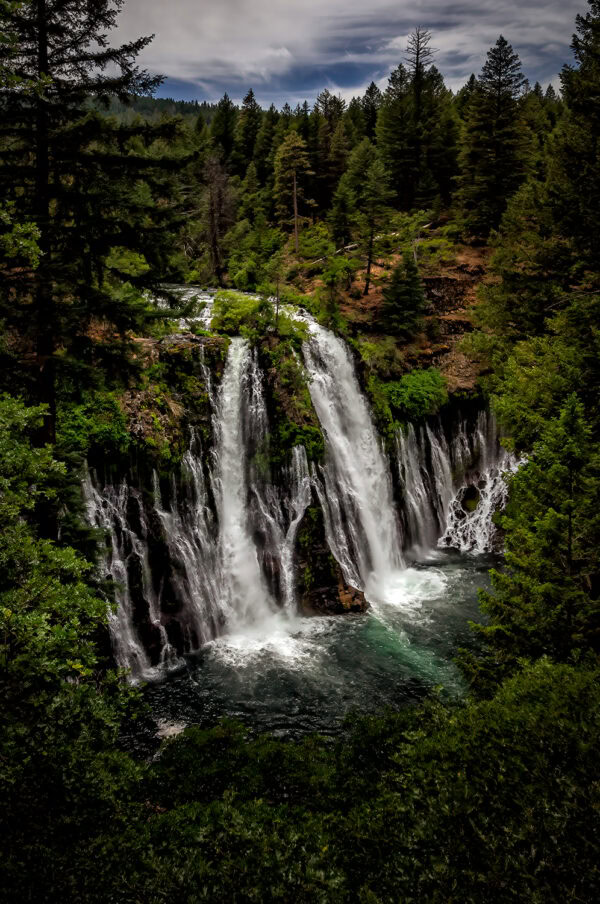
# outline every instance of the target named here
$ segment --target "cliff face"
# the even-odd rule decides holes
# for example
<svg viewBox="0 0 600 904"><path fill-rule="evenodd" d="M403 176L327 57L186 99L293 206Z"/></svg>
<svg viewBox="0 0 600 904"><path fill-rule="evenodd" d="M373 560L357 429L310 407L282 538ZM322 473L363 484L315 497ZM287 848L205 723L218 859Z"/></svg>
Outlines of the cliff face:
<svg viewBox="0 0 600 904"><path fill-rule="evenodd" d="M340 567L332 555L327 544L322 511L317 499L313 499L313 503L306 511L298 533L296 576L296 593L302 613L306 615L334 615L363 612L370 608L363 592L347 584L344 578Z"/></svg>

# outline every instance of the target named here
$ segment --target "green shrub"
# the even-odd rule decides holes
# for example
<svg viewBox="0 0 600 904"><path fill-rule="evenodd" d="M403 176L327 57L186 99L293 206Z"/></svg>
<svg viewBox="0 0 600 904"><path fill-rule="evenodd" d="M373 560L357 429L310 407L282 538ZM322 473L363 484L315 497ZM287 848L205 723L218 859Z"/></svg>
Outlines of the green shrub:
<svg viewBox="0 0 600 904"><path fill-rule="evenodd" d="M213 330L231 335L242 335L254 340L272 326L274 321L274 314L272 305L268 299L239 293L239 292L224 290L217 293L214 303L212 325Z"/></svg>
<svg viewBox="0 0 600 904"><path fill-rule="evenodd" d="M57 421L57 443L63 451L86 454L93 449L114 454L124 454L129 447L131 439L127 426L127 419L119 403L116 393L110 392L90 392L84 394L84 401L80 404L74 404L70 400L59 406Z"/></svg>
<svg viewBox="0 0 600 904"><path fill-rule="evenodd" d="M405 375L398 381L385 384L385 391L389 404L398 420L416 420L426 415L435 414L448 400L448 396L445 379L437 369L432 368L425 370L416 370Z"/></svg>
<svg viewBox="0 0 600 904"><path fill-rule="evenodd" d="M304 260L315 261L326 258L335 251L335 245L331 239L329 231L325 224L318 223L301 232L299 239L299 249L300 255Z"/></svg>

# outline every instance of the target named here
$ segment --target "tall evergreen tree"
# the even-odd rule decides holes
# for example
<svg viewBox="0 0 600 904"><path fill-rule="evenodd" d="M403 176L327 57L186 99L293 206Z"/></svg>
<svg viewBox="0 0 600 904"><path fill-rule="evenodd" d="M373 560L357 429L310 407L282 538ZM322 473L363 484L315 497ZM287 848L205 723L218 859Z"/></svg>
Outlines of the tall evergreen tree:
<svg viewBox="0 0 600 904"><path fill-rule="evenodd" d="M219 102L214 116L211 123L210 132L214 147L221 153L225 161L229 160L233 150L235 141L235 129L238 115L238 111L226 92Z"/></svg>
<svg viewBox="0 0 600 904"><path fill-rule="evenodd" d="M366 136L366 125L364 111L361 99L353 97L349 104L344 118L347 126L347 130L353 146L359 143Z"/></svg>
<svg viewBox="0 0 600 904"><path fill-rule="evenodd" d="M422 327L425 304L425 298L422 284L417 266L410 252L405 252L402 260L394 269L389 283L383 290L382 325L386 331L394 335L409 339Z"/></svg>
<svg viewBox="0 0 600 904"><path fill-rule="evenodd" d="M275 160L275 184L274 191L279 219L283 224L293 223L296 253L299 249L298 240L300 211L302 206L307 204L305 193L305 184L307 179L312 173L305 143L296 132L290 130L278 151Z"/></svg>
<svg viewBox="0 0 600 904"><path fill-rule="evenodd" d="M431 63L433 52L429 45L431 38L429 32L417 28L410 38L407 50L408 68L401 64L391 74L382 102L377 124L377 138L378 148L386 166L396 201L404 209L428 206L439 196L446 204L450 199L452 182L456 172L456 156L457 130L450 92L445 88L441 74Z"/></svg>
<svg viewBox="0 0 600 904"><path fill-rule="evenodd" d="M262 122L256 138L254 154L254 161L256 165L257 173L261 185L265 185L273 175L276 131L279 118L279 114L274 105L272 104L263 116Z"/></svg>
<svg viewBox="0 0 600 904"><path fill-rule="evenodd" d="M122 331L141 322L146 306L131 284L141 287L153 275L148 259L159 265L162 250L157 239L173 207L165 200L173 190L161 185L164 157L151 146L154 139L175 134L172 122L154 126L144 123L119 124L89 109L90 97L106 105L112 96L127 104L131 95L150 94L161 81L136 67L135 59L151 38L142 38L117 48L110 45L108 34L115 25L123 0L100 0L93 4L80 0L34 0L4 8L4 31L9 41L0 43L0 65L13 76L1 94L4 120L0 133L0 186L3 197L17 199L22 212L39 230L40 261L37 270L5 271L11 295L4 290L2 304L7 326L21 331L22 341L34 350L37 399L48 405L43 438L52 442L55 436L57 367L66 366L73 351L90 363L91 345L88 332L92 318L109 322ZM126 258L134 250L144 256Z"/></svg>
<svg viewBox="0 0 600 904"><path fill-rule="evenodd" d="M490 230L498 226L508 200L526 176L526 154L525 127L520 116L519 95L524 82L519 57L504 37L500 36L494 46L488 51L487 59L470 103L460 160L459 196L469 229L476 235L487 236Z"/></svg>
<svg viewBox="0 0 600 904"><path fill-rule="evenodd" d="M362 99L362 108L364 116L365 128L365 134L370 140L374 140L378 113L382 100L382 93L378 86L372 81L366 90L365 94Z"/></svg>
<svg viewBox="0 0 600 904"><path fill-rule="evenodd" d="M205 235L213 271L219 286L223 286L224 264L222 245L223 237L234 221L234 211L233 198L226 169L221 161L217 157L211 156L206 163L204 174L206 186L203 199L203 221L205 225Z"/></svg>
<svg viewBox="0 0 600 904"><path fill-rule="evenodd" d="M356 218L356 197L346 182L342 180L333 197L332 205L328 217L328 221L337 247L343 247L351 241L353 229Z"/></svg>
<svg viewBox="0 0 600 904"><path fill-rule="evenodd" d="M383 162L377 156L370 165L366 173L364 181L364 198L359 220L361 243L366 260L364 296L368 295L371 281L371 273L373 261L375 237L384 224L388 213L390 199L391 195Z"/></svg>
<svg viewBox="0 0 600 904"><path fill-rule="evenodd" d="M589 10L585 16L579 14L576 19L576 29L571 46L578 66L567 65L562 69L561 78L566 113L550 146L548 187L554 216L562 233L570 236L580 257L591 271L600 274L600 17L600 0L589 0Z"/></svg>
<svg viewBox="0 0 600 904"><path fill-rule="evenodd" d="M262 122L262 111L254 96L254 91L250 89L243 100L237 121L236 128L235 145L232 162L238 173L243 174L254 157L257 138Z"/></svg>

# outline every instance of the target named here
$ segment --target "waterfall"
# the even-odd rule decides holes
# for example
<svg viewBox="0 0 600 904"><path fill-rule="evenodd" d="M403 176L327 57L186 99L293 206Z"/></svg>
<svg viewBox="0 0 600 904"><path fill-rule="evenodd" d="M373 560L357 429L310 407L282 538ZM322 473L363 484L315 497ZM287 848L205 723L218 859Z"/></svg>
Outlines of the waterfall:
<svg viewBox="0 0 600 904"><path fill-rule="evenodd" d="M203 449L199 430L190 429L190 442L179 472L141 481L130 476L102 486L93 470L84 477L84 493L90 523L106 533L102 570L114 583L118 609L108 617L117 663L139 679L226 634L242 648L246 637L259 644L274 631L289 635L296 609L294 563L298 531L315 492L321 506L328 545L348 584L363 590L372 604L391 603L409 607L430 592L433 573L404 567L403 548L411 559L426 558L437 546L476 552L493 550L497 540L492 514L506 503L507 487L502 475L519 467L515 457L500 449L494 418L485 412L455 419L453 424L432 419L420 425L409 425L397 434L395 454L401 500L399 509L394 499L389 461L376 431L366 397L361 390L349 350L344 341L306 315L295 313L309 328L303 351L311 398L325 437L325 462L309 466L303 446L292 448L290 462L273 478L270 469L268 413L257 351L243 337L230 339L222 380L214 382L202 354L200 363L213 414L213 445Z"/></svg>
<svg viewBox="0 0 600 904"><path fill-rule="evenodd" d="M284 490L269 483L262 489L257 481L252 487L255 505L255 513L254 522L258 525L266 539L265 546L266 554L263 558L265 570L277 571L280 595L285 611L294 615L296 606L294 561L296 536L303 516L312 499L312 486L305 449L301 446L295 446L292 451L292 463L283 472Z"/></svg>
<svg viewBox="0 0 600 904"><path fill-rule="evenodd" d="M173 474L170 482L169 505L164 508L157 472L153 472L154 510L162 527L162 537L169 553L170 565L168 595L184 605L186 616L184 631L184 647L187 651L196 649L204 642L218 635L223 629L225 620L221 605L220 588L221 584L215 521L211 510L202 466L201 445L196 433L192 429L190 445L182 460L180 494ZM161 598L167 588L161 580Z"/></svg>
<svg viewBox="0 0 600 904"><path fill-rule="evenodd" d="M304 357L309 376L309 391L326 440L326 460L321 470L322 483L315 478L316 488L323 508L329 545L341 567L347 582L365 590L373 601L388 598L393 577L402 566L399 533L393 501L391 479L387 462L374 426L366 400L359 386L350 354L344 342L310 318L306 318L310 335L304 346Z"/></svg>
<svg viewBox="0 0 600 904"><path fill-rule="evenodd" d="M214 480L216 490L221 571L221 589L223 605L229 622L237 628L259 622L275 611L275 604L267 588L249 526L247 464L247 443L252 429L258 439L266 430L266 414L257 372L247 340L235 337L230 343L227 360L220 389L216 422L216 474Z"/></svg>
<svg viewBox="0 0 600 904"><path fill-rule="evenodd" d="M397 465L403 499L402 506L406 529L407 547L415 558L426 556L435 546L456 548L463 552L491 552L497 544L493 515L506 504L508 492L503 473L518 469L518 460L500 447L495 418L485 410L478 413L476 424L471 429L464 417L452 425L447 438L441 421L431 422L417 431L411 424L397 434Z"/></svg>
<svg viewBox="0 0 600 904"><path fill-rule="evenodd" d="M156 471L152 475L152 494L144 494L123 478L118 485L101 485L93 471L85 473L83 488L89 522L106 533L106 545L102 561L103 574L114 582L117 609L108 615L116 663L129 670L134 681L151 675L154 668L177 660L180 655L198 650L203 644L223 634L259 628L279 610L266 581L267 558L278 578L276 593L288 615L296 613L294 561L296 534L313 492L304 447L294 447L290 465L283 470L283 487L274 486L269 475L262 475L256 462L268 449L268 423L259 364L245 339L231 339L222 381L217 391L213 391L207 367L202 366L214 412L214 446L211 452L212 468L205 468L199 434L192 428L179 473L161 481Z"/></svg>
<svg viewBox="0 0 600 904"><path fill-rule="evenodd" d="M439 484L432 483L422 451L425 444L424 431L421 427L418 438L414 426L410 423L405 430L398 433L396 441L399 477L404 499L404 507L407 523L406 537L410 540L412 549L421 557L437 542L438 533L438 515L435 504L432 504L433 493L439 500ZM437 448L436 454L441 463L444 459ZM443 479L443 467L437 472L441 474Z"/></svg>
<svg viewBox="0 0 600 904"><path fill-rule="evenodd" d="M463 552L487 553L497 549L497 533L493 518L494 514L504 508L508 500L508 489L505 474L516 472L522 463L514 456L503 449L498 460L480 471L478 476L472 483L460 488L450 505L446 529L439 541L439 545L458 549ZM475 490L471 500L475 505L472 511L469 506L469 490Z"/></svg>
<svg viewBox="0 0 600 904"><path fill-rule="evenodd" d="M124 480L118 488L107 487L103 493L98 492L90 473L86 468L83 483L83 492L89 521L95 527L104 531L108 540L101 562L101 572L105 578L110 578L114 583L117 607L115 611L109 609L108 620L116 664L120 667L129 670L133 679L140 679L150 672L151 662L143 640L136 626L134 586L141 583L141 591L138 595L137 604L146 603L149 623L159 641L161 659L167 659L171 651L165 630L160 621L158 600L153 590L146 539L148 530L139 494L129 488ZM136 510L139 527L139 534L129 527L132 505Z"/></svg>

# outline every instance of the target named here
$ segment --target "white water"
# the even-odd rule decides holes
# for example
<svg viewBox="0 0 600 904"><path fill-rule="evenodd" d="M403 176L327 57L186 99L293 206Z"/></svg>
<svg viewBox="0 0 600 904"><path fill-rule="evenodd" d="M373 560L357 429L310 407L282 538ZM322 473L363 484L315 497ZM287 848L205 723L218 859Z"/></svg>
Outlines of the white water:
<svg viewBox="0 0 600 904"><path fill-rule="evenodd" d="M109 487L101 494L96 488L87 468L82 485L89 523L106 532L108 541L105 553L101 560L101 570L104 576L114 581L117 606L116 611L109 610L108 620L115 660L119 667L129 669L133 679L139 679L150 673L150 659L134 625L134 604L130 584L130 568L136 568L141 577L145 600L149 601L150 619L161 637L162 649L168 655L168 642L158 614L158 602L152 588L146 541L147 527L138 495L123 481L118 488ZM130 501L138 504L141 537L128 527Z"/></svg>
<svg viewBox="0 0 600 904"><path fill-rule="evenodd" d="M184 602L186 612L185 649L197 649L200 644L212 638L223 629L224 621L220 597L220 567L217 544L215 540L216 526L209 504L208 494L202 466L201 445L196 433L192 431L190 445L183 458L181 473L181 498L178 498L177 486L173 475L171 482L168 509L163 505L157 472L153 472L154 508L162 527L162 535L170 555L171 571L171 589L176 599Z"/></svg>
<svg viewBox="0 0 600 904"><path fill-rule="evenodd" d="M180 482L154 479L153 500L147 510L141 493L124 482L102 489L88 476L84 486L90 521L108 532L108 544L103 567L116 583L118 610L109 617L116 660L137 678L146 677L154 666L175 661L177 651L189 653L209 644L213 655L232 665L270 654L299 665L312 656L323 620L296 620L295 565L296 536L314 490L322 506L328 544L348 583L363 590L378 619L398 636L404 634L397 618L418 611L429 600L443 598L446 578L439 569L405 568L403 545L411 558L427 559L438 546L485 553L497 544L491 515L506 502L505 470L515 470L519 463L499 448L494 420L483 412L474 431L463 420L446 435L440 423L408 428L397 437L397 464L403 498L399 510L394 500L389 467L345 342L303 314L309 333L303 350L311 397L325 437L327 457L323 466L309 468L303 447L293 448L291 462L276 486L268 472L269 426L258 360L245 339L231 339L222 382L213 390L209 368L202 368L213 410L214 445L205 464L198 436L192 431L190 446L183 459ZM152 541L149 524L158 525L167 564L164 573L152 574ZM469 493L479 495L472 512L466 502Z"/></svg>
<svg viewBox="0 0 600 904"><path fill-rule="evenodd" d="M403 489L403 508L406 521L410 553L417 558L424 558L436 547L451 547L463 552L484 553L493 551L497 546L497 534L492 516L507 503L508 489L504 475L517 469L521 463L499 445L496 419L486 411L481 411L474 430L469 431L466 422L461 420L453 432L449 443L439 422L420 429L418 434L411 425L397 436L397 458L400 481ZM475 506L471 512L467 502L470 493Z"/></svg>
<svg viewBox="0 0 600 904"><path fill-rule="evenodd" d="M295 446L292 451L292 461L290 466L283 471L284 491L269 482L266 487L262 487L256 478L253 484L255 523L260 525L265 537L265 551L263 557L267 566L279 571L281 595L284 608L290 614L296 613L295 573L295 543L298 530L304 514L312 498L312 486L305 449L301 446Z"/></svg>
<svg viewBox="0 0 600 904"><path fill-rule="evenodd" d="M330 548L340 565L347 582L364 590L367 597L373 603L402 603L406 588L399 529L393 499L391 478L388 465L365 398L360 388L348 348L342 340L310 318L306 318L311 336L304 346L304 355L309 377L310 394L325 437L326 445L326 461L321 470L322 482L315 478L316 487L323 509Z"/></svg>
<svg viewBox="0 0 600 904"><path fill-rule="evenodd" d="M275 603L269 593L259 563L256 546L250 534L248 514L248 489L245 458L246 438L244 434L244 408L247 396L244 390L247 386L252 366L252 357L247 340L235 337L231 342L219 394L216 442L217 458L216 487L223 607L234 631L260 623L276 611ZM262 409L252 383L250 397L250 416L262 417Z"/></svg>

